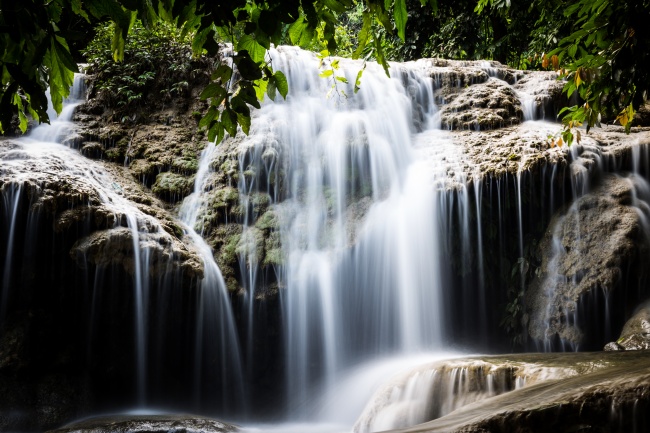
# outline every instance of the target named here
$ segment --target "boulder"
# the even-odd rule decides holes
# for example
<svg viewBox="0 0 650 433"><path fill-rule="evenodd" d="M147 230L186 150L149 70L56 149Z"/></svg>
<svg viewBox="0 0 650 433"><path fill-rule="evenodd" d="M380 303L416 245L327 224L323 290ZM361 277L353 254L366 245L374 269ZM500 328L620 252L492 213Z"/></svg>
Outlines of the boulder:
<svg viewBox="0 0 650 433"><path fill-rule="evenodd" d="M645 277L644 270L639 264L650 261L650 247L648 236L640 222L638 210L633 199L636 193L633 182L629 179L613 175L605 175L599 185L590 192L575 200L568 208L557 213L540 244L539 252L542 262L538 278L532 283L526 294L527 324L528 333L533 340L549 345L556 338L574 348L580 347L589 326L584 317L586 313L581 305L591 299L601 299L604 305L595 311L588 312L600 316L601 325L608 320L606 304L614 292L627 290L626 281L636 281ZM625 292L617 295L620 300L625 297Z"/></svg>
<svg viewBox="0 0 650 433"><path fill-rule="evenodd" d="M535 355L541 358L548 356L552 363L560 362L570 365L573 361L592 359L586 364L592 366L586 370L576 363L578 374L553 380L543 380L528 386L468 404L440 418L414 426L392 431L403 433L465 433L474 432L478 433L523 432L531 433L564 432L646 431L650 425L650 369L649 364L650 352L610 353L589 354L559 354ZM509 357L512 363L518 364L530 355L514 355Z"/></svg>
<svg viewBox="0 0 650 433"><path fill-rule="evenodd" d="M650 349L650 302L646 302L638 308L634 314L625 324L619 338L614 342L610 342L605 346L605 350L641 350Z"/></svg>
<svg viewBox="0 0 650 433"><path fill-rule="evenodd" d="M519 99L512 87L507 83L495 78L489 78L486 82L469 86L453 97L454 98L442 107L440 116L443 128L467 130L478 130L493 129L520 123L523 117L523 113Z"/></svg>
<svg viewBox="0 0 650 433"><path fill-rule="evenodd" d="M115 433L119 432L138 433L176 432L193 433L228 433L240 431L238 427L207 417L192 415L179 415L170 414L166 415L117 415L92 418L72 423L60 428L48 431L47 433Z"/></svg>

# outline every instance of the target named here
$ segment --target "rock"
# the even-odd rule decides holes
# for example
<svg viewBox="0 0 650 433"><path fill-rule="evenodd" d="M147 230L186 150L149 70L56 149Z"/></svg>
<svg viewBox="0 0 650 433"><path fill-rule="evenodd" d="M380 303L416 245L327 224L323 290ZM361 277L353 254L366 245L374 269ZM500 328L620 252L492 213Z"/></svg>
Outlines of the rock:
<svg viewBox="0 0 650 433"><path fill-rule="evenodd" d="M115 433L119 432L130 433L148 433L171 432L198 433L227 433L240 431L238 427L205 417L192 415L173 415L118 415L92 418L70 424L54 430L50 430L46 433Z"/></svg>
<svg viewBox="0 0 650 433"><path fill-rule="evenodd" d="M542 261L540 277L533 282L526 295L526 305L531 319L527 325L529 334L535 341L552 342L555 336L574 347L579 347L583 341L584 333L590 330L580 328L589 324L576 320L584 314L578 310L585 297L603 296L607 299L610 293L627 289L623 284L626 278L637 279L623 273L628 269L637 269L638 263L646 263L650 258L650 248L647 235L640 224L639 215L632 202L633 187L627 179L612 175L606 175L594 190L575 201L566 211L558 213L553 219L540 245L540 254ZM643 269L638 269L639 275L634 274L638 279L643 276Z"/></svg>
<svg viewBox="0 0 650 433"><path fill-rule="evenodd" d="M620 336L616 342L610 342L605 346L605 350L641 350L650 349L650 302L644 302L637 310L634 314L625 324Z"/></svg>
<svg viewBox="0 0 650 433"><path fill-rule="evenodd" d="M519 123L523 116L520 102L515 92L509 84L495 78L489 78L486 82L469 86L454 97L452 101L443 106L441 110L441 120L443 128L467 130L477 130L494 129Z"/></svg>
<svg viewBox="0 0 650 433"><path fill-rule="evenodd" d="M418 425L393 431L404 433L462 433L476 432L487 433L514 432L543 433L552 431L569 432L647 431L650 423L650 352L605 352L593 354L548 354L555 362L570 363L574 360L592 358L587 363L591 368L576 375L558 380L548 380L468 404L443 417ZM517 354L509 357L514 364L521 362ZM522 355L522 362L529 355Z"/></svg>
<svg viewBox="0 0 650 433"><path fill-rule="evenodd" d="M173 203L180 201L192 192L194 184L194 178L170 172L162 172L156 176L156 180L152 187L152 192L161 198Z"/></svg>

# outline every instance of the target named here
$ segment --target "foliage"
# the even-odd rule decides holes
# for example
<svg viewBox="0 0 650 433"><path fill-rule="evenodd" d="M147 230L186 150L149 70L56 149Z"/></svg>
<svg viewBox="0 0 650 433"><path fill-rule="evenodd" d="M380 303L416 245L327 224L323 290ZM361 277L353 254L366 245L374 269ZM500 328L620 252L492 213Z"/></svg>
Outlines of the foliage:
<svg viewBox="0 0 650 433"><path fill-rule="evenodd" d="M650 13L649 0L618 2L611 0L314 0L235 0L227 2L199 0L28 0L19 2L0 0L0 66L2 81L0 88L0 130L17 116L21 129L25 131L28 115L41 122L48 122L46 90L49 86L54 109L60 110L77 67L72 54L85 43L70 25L82 21L91 26L109 20L114 24L100 26L101 46L89 47L87 53L107 63L109 50L114 60L121 60L135 51L138 37L152 38L162 29L179 40L189 42L194 56L217 56L225 41L233 44L232 60L218 66L202 95L211 105L201 123L211 139L221 140L227 134L234 135L240 127L246 134L250 127L250 107L258 107L261 96L287 96L286 76L274 70L267 52L272 44L289 43L317 51L346 54L354 58L375 59L388 71L388 59L410 59L423 56L494 59L521 68L549 68L554 54L567 81L566 93L578 93L585 103L564 111L565 141L571 142L575 136L573 128L585 122L588 127L598 123L600 115L615 118L629 130L635 109L646 97L650 79L647 21ZM146 59L140 57L135 68L123 82L107 76L100 90L115 103L125 107L140 104L154 78ZM184 81L177 81L166 87L166 97L183 90ZM187 57L185 53L173 64L185 69ZM136 40L129 43L127 36L136 19L140 20L129 37ZM141 27L152 33L146 36Z"/></svg>
<svg viewBox="0 0 650 433"><path fill-rule="evenodd" d="M602 117L616 119L629 133L635 111L647 98L650 87L650 34L647 24L650 17L650 1L626 2L615 2L611 0L580 0L565 9L564 15L572 20L576 30L559 42L559 46L550 54L558 56L558 63L563 66L561 73L567 80L564 90L569 97L576 92L584 103L561 110L568 145L572 143L574 136L573 128L586 124L587 130L594 125L599 125Z"/></svg>
<svg viewBox="0 0 650 433"><path fill-rule="evenodd" d="M0 25L5 31L0 36L0 64L2 78L0 100L0 127L9 125L13 114L18 113L22 130L26 128L28 114L42 122L48 122L46 90L49 85L54 108L60 112L62 101L68 94L73 74L77 69L68 45L69 36L57 25L67 16L81 17L90 23L109 18L112 22L111 50L114 60L124 60L125 42L136 17L140 19L145 28L150 29L159 21L171 22L181 30L181 38L191 35L193 55L217 55L221 41L232 41L235 51L231 62L219 67L201 96L210 101L210 109L200 124L209 130L209 138L220 140L227 133L235 135L239 125L246 134L250 126L250 106L259 107L257 96L265 92L271 97L276 89L286 98L286 79L281 72L274 72L266 53L271 44L290 42L303 47L324 46L333 53L337 47L336 30L339 16L356 7L354 0L235 0L227 2L215 2L208 0L40 0L28 0L17 5L14 1L0 0ZM361 0L363 23L353 56L358 57L367 46L373 46L376 59L388 69L380 35L373 31L372 23L378 22L389 32L393 31L393 21L399 35L403 40L408 17L405 0ZM126 87L120 96L126 105L141 100L140 89L146 86L150 76L141 73L125 86L118 87L110 86L110 92L118 95L120 88ZM427 0L435 6L435 0Z"/></svg>
<svg viewBox="0 0 650 433"><path fill-rule="evenodd" d="M116 62L113 57L112 40L114 33L114 23L104 23L98 26L95 37L88 45L84 52L89 64L88 72L95 75L94 82L93 95L103 106L116 109L118 116L122 118L144 103L151 95L151 104L160 99L165 101L185 93L189 86L188 79L198 73L199 69L207 69L207 65L202 64L192 58L191 41L187 34L183 37L175 27L163 22L156 23L147 30L138 19L132 25L124 47L124 62Z"/></svg>

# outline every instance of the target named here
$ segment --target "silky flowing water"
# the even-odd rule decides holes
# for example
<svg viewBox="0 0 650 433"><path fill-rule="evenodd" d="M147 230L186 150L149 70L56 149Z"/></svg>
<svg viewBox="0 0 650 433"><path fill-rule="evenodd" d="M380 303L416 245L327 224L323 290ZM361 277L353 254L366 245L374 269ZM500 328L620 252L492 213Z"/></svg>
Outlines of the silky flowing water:
<svg viewBox="0 0 650 433"><path fill-rule="evenodd" d="M196 407L202 407L205 381L215 380L223 395L216 416L242 419L247 431L367 432L404 427L447 414L467 404L526 386L525 380L481 365L423 369L420 365L460 356L449 350L453 325L476 330L477 338L486 341L490 321L484 284L487 273L484 254L504 248L503 232L518 236L520 255L524 256L526 224L523 217L525 174L497 179L483 186L478 167L472 166L461 145L441 125L436 88L440 82L428 74L424 61L390 65L390 77L375 63L366 64L358 94L352 88L362 63L345 59L320 61L314 53L284 47L268 51L273 67L287 75L290 91L286 99L264 100L261 109L255 111L250 135L236 138L239 154L238 190L244 228L238 250L244 289L244 311L233 312L223 277L210 247L200 235L213 164L223 148L208 144L201 155L193 193L178 207L179 222L204 266L194 309L196 316L187 356L193 360L192 380ZM152 251L146 244L152 236L167 237L159 223L127 200L117 182L103 168L60 144L66 133L74 107L82 101L80 78L62 114L49 126L38 127L4 159L9 168L28 158L41 167L52 165L98 192L101 201L129 231L133 251L134 365L138 409L147 411L154 381L152 352L150 294ZM285 381L278 393L282 424L256 425L250 376L256 360L253 336L264 323L257 318L256 299L265 282L257 252L255 223L260 216L253 201L264 195L277 224L274 230L282 247L274 267L279 287ZM589 191L589 179L601 166L598 150L573 147L571 196L577 199ZM640 173L648 167L648 155L638 153L629 180L634 186L634 205L647 232L650 222L650 188ZM13 231L22 190L20 178L2 193L9 233ZM5 315L15 239L10 234L2 279L0 323ZM517 221L509 228L502 226L508 182L514 182ZM456 263L475 264L475 287L455 287ZM526 121L541 115L533 97L519 90ZM495 220L497 239L484 232L481 222L486 216ZM482 215L485 186L496 204L489 215ZM450 305L450 292L459 291L463 306ZM238 334L234 316L242 315L246 331ZM486 61L478 66L494 77L497 71ZM547 213L551 214L557 201L549 187L550 193ZM399 386L387 380L401 371ZM324 70L332 70L331 78L320 77ZM547 341L540 348L558 350ZM479 389L469 383L479 375ZM92 322L89 333L89 353L92 347ZM557 126L534 126L556 131ZM556 166L548 176L553 184Z"/></svg>

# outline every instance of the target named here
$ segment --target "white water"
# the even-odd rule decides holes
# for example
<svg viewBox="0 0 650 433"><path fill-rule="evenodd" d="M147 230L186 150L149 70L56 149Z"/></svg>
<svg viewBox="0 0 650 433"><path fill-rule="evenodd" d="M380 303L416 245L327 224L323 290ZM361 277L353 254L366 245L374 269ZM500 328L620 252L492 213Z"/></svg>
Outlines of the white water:
<svg viewBox="0 0 650 433"><path fill-rule="evenodd" d="M415 64L394 66L389 79L378 66L370 64L363 77L363 91L354 96L350 85L339 84L330 100L322 100L332 82L319 77L318 61L312 53L286 48L272 52L274 67L287 73L291 93L286 101L267 102L256 114L253 131L242 143L240 190L241 202L246 205L252 193L267 193L280 222L279 230L285 255L277 273L284 284L282 294L288 402L293 420L309 419L310 423L256 427L264 431L348 431L381 381L395 372L431 359L417 354L433 351L442 358L448 317L442 294L448 289L451 215L458 215L462 256L479 247L479 274L483 276L480 225L477 245L472 244L470 215L473 209L480 221L480 196L470 197L466 187L475 174L468 167L460 145L439 127L432 80ZM209 166L218 148L209 144L202 154L193 194L184 201L180 211L186 230L201 255L205 273L201 286L194 346L196 401L201 402L200 390L211 356L220 357L221 381L235 399L245 399L240 351L225 283L210 248L200 236L202 196L208 186ZM71 155L65 170L85 176L102 195L103 202L125 215L133 238L137 385L141 403L146 403L147 366L147 287L148 249L139 249L144 231L159 231L159 227L126 201L106 174L83 158L83 170ZM447 413L467 402L497 394L502 389L488 377L485 391L473 396L467 387L466 370L455 370L441 386L433 373L410 380L399 394L391 395L391 407L358 431L372 431L426 421L430 388L439 386L449 393L439 412ZM241 251L243 263L249 264L244 284L248 292L250 329L255 325L253 307L259 261L253 248ZM38 137L38 153L50 145L42 142L48 137L60 137L59 126L66 127L67 114L49 129L37 129L32 137ZM352 83L361 64L343 60L337 73ZM523 254L522 194L519 176L517 182L520 250ZM574 194L584 194L587 178L577 171ZM259 214L246 213L243 239ZM266 180L248 178L243 173L250 169ZM272 175L283 178L282 183L270 181ZM485 317L466 318L484 323ZM56 145L57 155L68 155ZM366 203L355 209L353 203Z"/></svg>
<svg viewBox="0 0 650 433"><path fill-rule="evenodd" d="M149 376L150 332L149 328L150 280L155 277L154 265L164 270L169 264L160 264L160 260L174 260L174 251L166 251L166 259L152 256L157 243L166 249L175 242L154 217L145 214L126 198L123 188L101 165L84 157L78 152L60 144L74 126L71 120L75 107L84 101L85 95L83 76L77 75L69 99L64 102L64 108L58 117L52 116L51 125L44 124L37 127L27 137L16 140L17 147L3 154L3 169L15 173L12 192L3 194L6 200L13 201L6 209L14 209L8 220L12 234L19 202L22 182L32 180L34 172L69 180L80 189L96 193L101 204L114 214L114 229L126 224L130 233L133 257L131 273L133 279L134 355L133 365L134 387L138 407L146 407L150 396L148 391L154 378ZM204 386L202 374L209 366L203 365L207 359L220 369L224 395L228 395L226 407L240 407L243 397L238 346L232 314L221 274L205 241L193 229L196 218L194 199L190 197L184 209L187 233L203 259L204 275L196 305L198 317L195 332L194 353L189 354L195 361L195 388L200 389ZM11 249L13 242L11 238L3 278L2 305L5 306L12 254ZM95 300L102 289L103 271L98 268L95 280L95 287L91 287L93 300L93 309L98 308ZM92 337L93 323L89 323L88 355L90 356L95 342ZM202 173L198 173L197 189L201 188ZM215 148L211 146L206 148L206 152Z"/></svg>
<svg viewBox="0 0 650 433"><path fill-rule="evenodd" d="M214 144L207 144L201 156L193 193L184 200L179 212L182 221L186 226L186 232L200 253L204 267L204 276L200 283L199 306L195 338L195 356L194 387L198 393L202 385L202 372L207 368L215 368L202 364L206 359L203 352L208 351L220 358L221 378L223 393L222 397L227 407L240 409L244 400L244 392L239 342L225 282L218 266L215 261L210 247L196 230L203 227L199 217L202 203L202 196L210 172L209 163L217 148ZM201 397L199 393L195 397L197 405L200 401Z"/></svg>
<svg viewBox="0 0 650 433"><path fill-rule="evenodd" d="M244 204L253 190L267 193L279 218L281 242L285 255L279 278L287 287L281 294L285 332L289 396L293 402L305 402L314 386L328 389L339 383L342 371L366 358L429 351L441 346L443 317L439 263L436 186L440 174L430 172L422 159L456 155L453 144L431 128L437 127L432 82L415 65L395 66L390 79L376 64L369 64L363 76L363 90L354 96L351 86L338 82L333 97L323 100L333 82L319 77L318 61L314 54L290 48L271 51L274 67L287 75L291 91L286 101L266 102L256 115L252 131L241 146L251 156L241 172L252 168L255 173L285 172L284 185L272 185L240 176L240 195ZM361 63L341 60L341 68L335 72L353 82ZM356 215L348 206L355 201L365 201L367 208ZM255 264L258 260L250 255L245 262ZM449 166L440 166L445 180ZM413 123L416 118L426 119L419 126ZM245 221L254 221L257 215L247 215ZM300 407L293 416L306 415ZM271 160L268 155L281 155Z"/></svg>

